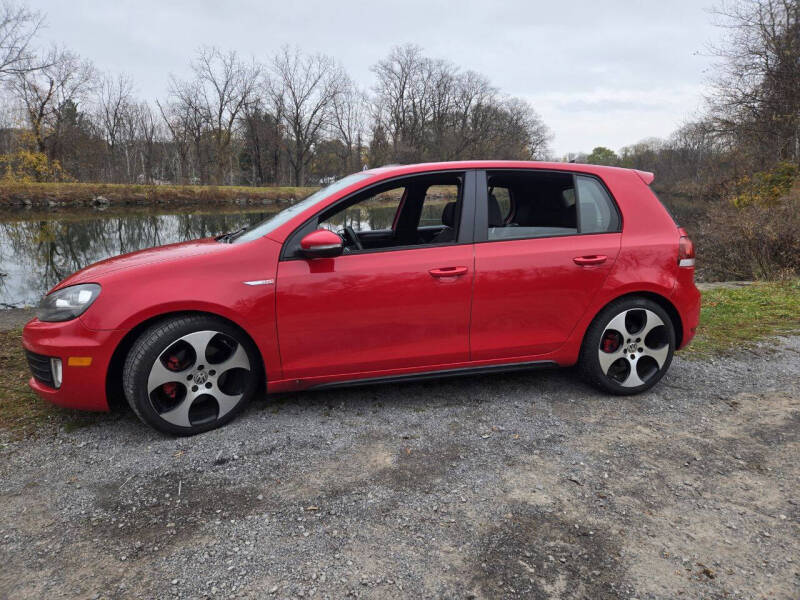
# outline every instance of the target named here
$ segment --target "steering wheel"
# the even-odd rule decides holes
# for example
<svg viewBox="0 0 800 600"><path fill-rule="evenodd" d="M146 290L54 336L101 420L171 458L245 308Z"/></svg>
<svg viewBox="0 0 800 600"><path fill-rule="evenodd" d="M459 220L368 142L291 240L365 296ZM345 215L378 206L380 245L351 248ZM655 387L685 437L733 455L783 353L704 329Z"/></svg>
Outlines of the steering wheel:
<svg viewBox="0 0 800 600"><path fill-rule="evenodd" d="M357 250L363 250L363 246L360 239L354 229L350 226L346 226L344 229L350 239L354 244Z"/></svg>

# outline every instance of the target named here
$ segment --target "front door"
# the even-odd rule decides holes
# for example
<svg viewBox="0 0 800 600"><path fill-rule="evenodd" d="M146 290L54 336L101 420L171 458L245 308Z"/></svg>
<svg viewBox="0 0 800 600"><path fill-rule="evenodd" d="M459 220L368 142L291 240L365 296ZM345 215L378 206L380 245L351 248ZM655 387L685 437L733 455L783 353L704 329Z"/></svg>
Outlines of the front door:
<svg viewBox="0 0 800 600"><path fill-rule="evenodd" d="M340 375L367 377L395 371L464 362L469 359L469 321L473 270L472 221L469 227L460 228L460 215L474 213L463 209L465 201L474 202L473 194L465 194L466 173L448 172L439 176L408 177L346 199L304 226L304 231L322 227L337 230L346 242L345 254L333 258L305 259L286 247L276 277L278 337L284 379L302 379ZM297 243L291 235L286 244ZM441 215L438 223L431 215Z"/></svg>

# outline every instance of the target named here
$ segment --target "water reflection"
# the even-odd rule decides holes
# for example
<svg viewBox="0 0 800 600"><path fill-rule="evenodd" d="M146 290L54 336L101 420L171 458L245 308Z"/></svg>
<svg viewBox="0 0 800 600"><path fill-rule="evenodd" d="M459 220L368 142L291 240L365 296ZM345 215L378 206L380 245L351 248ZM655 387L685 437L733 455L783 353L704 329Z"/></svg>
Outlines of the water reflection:
<svg viewBox="0 0 800 600"><path fill-rule="evenodd" d="M392 229L398 208L396 203L377 203L370 200L350 207L325 219L319 226L338 232L348 225L359 232ZM444 198L426 201L422 208L419 225L421 227L442 224L442 213L445 205L451 198Z"/></svg>
<svg viewBox="0 0 800 600"><path fill-rule="evenodd" d="M87 265L108 257L145 248L181 241L212 236L260 221L269 214L262 209L257 212L162 214L111 214L95 212L43 215L35 219L23 218L0 223L0 307L22 306L36 304L43 293L69 274Z"/></svg>
<svg viewBox="0 0 800 600"><path fill-rule="evenodd" d="M22 215L18 219L0 222L0 308L34 305L48 289L70 274L90 264L108 257L164 244L213 236L257 223L269 215L264 209L248 210L204 213L160 214L141 212L112 213L92 211ZM359 231L391 229L400 199L379 196L330 217L321 226L338 231L349 225ZM421 226L441 224L442 210L449 197L426 198L420 221Z"/></svg>

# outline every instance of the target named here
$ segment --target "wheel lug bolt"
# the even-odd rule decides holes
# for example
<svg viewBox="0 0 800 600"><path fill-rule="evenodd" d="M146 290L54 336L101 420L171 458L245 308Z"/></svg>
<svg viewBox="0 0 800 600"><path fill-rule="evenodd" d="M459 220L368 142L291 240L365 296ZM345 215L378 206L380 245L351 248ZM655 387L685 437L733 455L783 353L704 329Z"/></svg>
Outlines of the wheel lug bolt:
<svg viewBox="0 0 800 600"><path fill-rule="evenodd" d="M212 370L209 371L209 375L214 376L216 373L216 371L212 369Z"/></svg>
<svg viewBox="0 0 800 600"><path fill-rule="evenodd" d="M203 366L202 364L197 366L197 370L200 371L204 369L204 364Z"/></svg>
<svg viewBox="0 0 800 600"><path fill-rule="evenodd" d="M205 387L210 389L212 387L212 383L211 382L207 382L205 385Z"/></svg>
<svg viewBox="0 0 800 600"><path fill-rule="evenodd" d="M638 350L640 353L643 352L643 348L640 347Z"/></svg>
<svg viewBox="0 0 800 600"><path fill-rule="evenodd" d="M190 373L187 377L187 380L192 380L193 378L193 377Z"/></svg>
<svg viewBox="0 0 800 600"><path fill-rule="evenodd" d="M192 385L192 391L195 392L198 390L198 386L194 385L193 387Z"/></svg>

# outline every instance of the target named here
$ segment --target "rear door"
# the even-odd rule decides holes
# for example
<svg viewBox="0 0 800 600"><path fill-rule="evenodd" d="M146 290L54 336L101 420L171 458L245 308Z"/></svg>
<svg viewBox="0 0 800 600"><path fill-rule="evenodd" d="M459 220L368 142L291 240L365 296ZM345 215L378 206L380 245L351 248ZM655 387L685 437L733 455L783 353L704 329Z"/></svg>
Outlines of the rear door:
<svg viewBox="0 0 800 600"><path fill-rule="evenodd" d="M479 172L477 178L475 278L471 328L471 360L479 360L538 356L553 351L564 343L608 275L619 253L621 223L617 208L602 182L593 177L562 172L517 170Z"/></svg>

